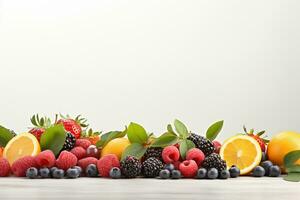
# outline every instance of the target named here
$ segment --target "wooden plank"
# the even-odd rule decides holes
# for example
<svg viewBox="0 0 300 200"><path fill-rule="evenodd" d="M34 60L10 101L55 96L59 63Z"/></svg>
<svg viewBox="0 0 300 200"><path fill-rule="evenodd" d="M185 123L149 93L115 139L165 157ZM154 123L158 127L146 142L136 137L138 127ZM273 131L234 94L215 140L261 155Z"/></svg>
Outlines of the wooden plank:
<svg viewBox="0 0 300 200"><path fill-rule="evenodd" d="M14 200L21 199L32 199L30 200L41 199L47 200L54 199L70 199L74 200L78 199L105 199L103 200L126 199L136 200L143 199L153 199L157 200L162 199L179 199L230 200L236 199L241 200L266 199L279 200L291 198L296 199L300 196L300 183L287 182L279 178L261 178L241 177L236 179L220 180L197 180L191 179L171 180L149 179L121 179L117 180L98 178L60 179L62 180L48 179L37 179L33 180L20 178L0 178L0 196L1 200L8 199Z"/></svg>

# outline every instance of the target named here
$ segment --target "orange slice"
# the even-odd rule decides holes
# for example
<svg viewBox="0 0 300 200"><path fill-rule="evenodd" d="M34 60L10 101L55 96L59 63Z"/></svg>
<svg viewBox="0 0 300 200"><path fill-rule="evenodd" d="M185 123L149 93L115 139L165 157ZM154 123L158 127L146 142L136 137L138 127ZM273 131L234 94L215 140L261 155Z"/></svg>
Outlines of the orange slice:
<svg viewBox="0 0 300 200"><path fill-rule="evenodd" d="M3 157L7 159L11 166L16 160L25 156L35 156L41 151L40 149L40 145L38 141L35 136L29 133L22 133L13 138L9 141L4 149L3 156Z"/></svg>
<svg viewBox="0 0 300 200"><path fill-rule="evenodd" d="M220 150L220 155L223 160L225 160L228 167L235 165L240 169L241 175L243 175L247 174L252 171L255 167L259 165L262 157L262 152L260 146L256 140L251 137L244 135L239 135L232 137L225 141Z"/></svg>

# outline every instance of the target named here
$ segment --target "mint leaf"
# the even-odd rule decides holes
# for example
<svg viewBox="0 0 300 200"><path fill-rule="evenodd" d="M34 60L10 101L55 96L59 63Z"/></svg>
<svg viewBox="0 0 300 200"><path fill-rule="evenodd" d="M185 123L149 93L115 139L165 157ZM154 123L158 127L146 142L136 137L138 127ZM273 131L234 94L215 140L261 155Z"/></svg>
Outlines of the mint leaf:
<svg viewBox="0 0 300 200"><path fill-rule="evenodd" d="M300 159L300 150L296 150L296 151L289 152L289 153L285 155L284 160L284 166L288 172L289 170L290 172L290 169L300 165L298 165L297 166L296 161Z"/></svg>
<svg viewBox="0 0 300 200"><path fill-rule="evenodd" d="M101 134L101 138L96 144L97 148L102 148L110 141L116 138L120 138L125 136L126 134L126 129L123 131L111 131L102 135Z"/></svg>
<svg viewBox="0 0 300 200"><path fill-rule="evenodd" d="M294 182L300 182L300 173L295 172L293 173L288 173L287 176L284 177L284 180Z"/></svg>
<svg viewBox="0 0 300 200"><path fill-rule="evenodd" d="M146 130L140 125L136 123L133 122L132 121L128 127L127 132L127 136L130 142L132 143L136 143L143 144L147 142L148 136Z"/></svg>
<svg viewBox="0 0 300 200"><path fill-rule="evenodd" d="M176 119L175 118L174 125L177 132L181 138L185 139L187 138L189 134L186 126L180 121Z"/></svg>
<svg viewBox="0 0 300 200"><path fill-rule="evenodd" d="M5 147L8 142L14 137L12 133L9 131L10 130L0 125L0 145L1 147Z"/></svg>
<svg viewBox="0 0 300 200"><path fill-rule="evenodd" d="M62 149L66 139L66 133L64 128L63 125L59 124L60 125L55 125L45 130L45 131L42 135L40 141L41 148L42 150L46 150L48 149L52 151L55 155L58 155L61 150Z"/></svg>
<svg viewBox="0 0 300 200"><path fill-rule="evenodd" d="M138 159L142 158L142 157L146 151L148 149L142 145L138 143L133 143L129 145L122 154L122 156L121 160L122 160L128 156L130 155L136 157Z"/></svg>
<svg viewBox="0 0 300 200"><path fill-rule="evenodd" d="M209 127L206 133L206 138L212 141L215 139L220 132L223 126L224 121L223 120L221 121L216 122Z"/></svg>
<svg viewBox="0 0 300 200"><path fill-rule="evenodd" d="M169 132L162 134L162 135L155 139L153 143L152 142L151 147L164 147L176 144L177 142L178 144L178 138L175 134Z"/></svg>
<svg viewBox="0 0 300 200"><path fill-rule="evenodd" d="M181 158L184 159L186 158L186 155L187 151L195 147L195 145L192 141L185 139L184 141L183 139L180 143L179 151L180 151Z"/></svg>

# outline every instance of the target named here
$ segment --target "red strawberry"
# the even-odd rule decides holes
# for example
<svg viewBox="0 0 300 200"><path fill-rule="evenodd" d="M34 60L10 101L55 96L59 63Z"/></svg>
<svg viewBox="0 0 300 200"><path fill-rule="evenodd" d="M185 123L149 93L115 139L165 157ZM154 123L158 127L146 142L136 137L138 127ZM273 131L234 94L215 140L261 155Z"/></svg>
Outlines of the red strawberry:
<svg viewBox="0 0 300 200"><path fill-rule="evenodd" d="M42 135L45 131L45 129L51 126L51 122L50 118L43 116L45 117L40 118L38 114L31 116L31 123L36 127L31 128L29 131L29 133L33 134L37 139L39 142Z"/></svg>
<svg viewBox="0 0 300 200"><path fill-rule="evenodd" d="M255 139L259 144L263 153L264 152L266 151L266 146L269 141L270 140L265 139L265 137L262 137L265 132L266 131L261 131L255 134L254 133L254 129L250 129L249 133L244 125L243 127L244 131L248 136L249 136Z"/></svg>
<svg viewBox="0 0 300 200"><path fill-rule="evenodd" d="M62 117L55 123L58 124L62 124L64 126L65 130L71 133L76 139L80 138L82 131L82 127L86 127L89 125L85 124L88 121L85 119L81 118L81 116L79 115L74 119L72 119L68 114L66 117L62 115L59 115Z"/></svg>
<svg viewBox="0 0 300 200"><path fill-rule="evenodd" d="M29 133L33 134L37 139L39 142L42 135L45 131L45 129L43 128L31 128L33 129L29 130Z"/></svg>

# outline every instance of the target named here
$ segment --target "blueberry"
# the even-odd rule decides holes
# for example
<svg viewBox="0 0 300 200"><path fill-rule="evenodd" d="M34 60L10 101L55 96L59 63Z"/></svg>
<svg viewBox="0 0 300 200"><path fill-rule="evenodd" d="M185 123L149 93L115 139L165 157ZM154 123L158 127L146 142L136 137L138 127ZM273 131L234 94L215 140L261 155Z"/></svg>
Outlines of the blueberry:
<svg viewBox="0 0 300 200"><path fill-rule="evenodd" d="M52 175L53 177L53 172L58 169L57 167L54 167L50 168L51 177Z"/></svg>
<svg viewBox="0 0 300 200"><path fill-rule="evenodd" d="M69 168L66 173L67 177L70 178L78 178L80 174L79 170L75 168Z"/></svg>
<svg viewBox="0 0 300 200"><path fill-rule="evenodd" d="M207 173L207 178L210 179L216 179L218 176L218 170L216 168L212 168L208 170Z"/></svg>
<svg viewBox="0 0 300 200"><path fill-rule="evenodd" d="M40 176L43 178L49 178L50 176L50 170L47 168L41 168L39 171Z"/></svg>
<svg viewBox="0 0 300 200"><path fill-rule="evenodd" d="M219 178L222 179L228 179L230 176L230 174L228 170L222 170L219 175Z"/></svg>
<svg viewBox="0 0 300 200"><path fill-rule="evenodd" d="M60 169L57 169L53 171L52 176L53 178L60 179L64 177L64 170Z"/></svg>
<svg viewBox="0 0 300 200"><path fill-rule="evenodd" d="M164 179L168 179L170 176L170 171L166 169L164 169L160 171L159 176L160 178Z"/></svg>
<svg viewBox="0 0 300 200"><path fill-rule="evenodd" d="M113 167L110 171L109 173L110 177L114 179L118 179L121 178L121 172L120 168L116 167Z"/></svg>
<svg viewBox="0 0 300 200"><path fill-rule="evenodd" d="M202 168L198 169L196 177L198 179L203 179L207 177L207 170L205 168Z"/></svg>
<svg viewBox="0 0 300 200"><path fill-rule="evenodd" d="M97 177L98 176L98 172L97 168L95 164L91 164L87 166L86 171L86 175L89 177Z"/></svg>
<svg viewBox="0 0 300 200"><path fill-rule="evenodd" d="M254 177L263 177L265 174L265 169L264 168L260 166L257 166L253 169L252 174Z"/></svg>
<svg viewBox="0 0 300 200"><path fill-rule="evenodd" d="M171 173L174 169L175 171L175 166L172 164L166 164L164 168L165 169L169 170Z"/></svg>
<svg viewBox="0 0 300 200"><path fill-rule="evenodd" d="M31 167L27 169L26 173L26 177L31 178L29 179L34 179L38 177L38 172L37 168L33 167Z"/></svg>
<svg viewBox="0 0 300 200"><path fill-rule="evenodd" d="M171 178L174 179L180 179L181 177L181 172L178 170L173 170L171 173Z"/></svg>
<svg viewBox="0 0 300 200"><path fill-rule="evenodd" d="M74 167L71 168L73 169L77 169L79 173L79 176L82 172L82 168L78 166L74 166Z"/></svg>
<svg viewBox="0 0 300 200"><path fill-rule="evenodd" d="M275 165L273 167L272 165L269 169L269 176L272 177L279 177L281 174L281 170L279 166Z"/></svg>
<svg viewBox="0 0 300 200"><path fill-rule="evenodd" d="M230 173L230 177L233 178L237 178L240 174L240 169L237 167L236 166L232 166L229 170Z"/></svg>
<svg viewBox="0 0 300 200"><path fill-rule="evenodd" d="M269 175L270 167L274 165L273 164L271 161L267 160L268 161L265 161L260 164L265 170L265 175L268 176Z"/></svg>

